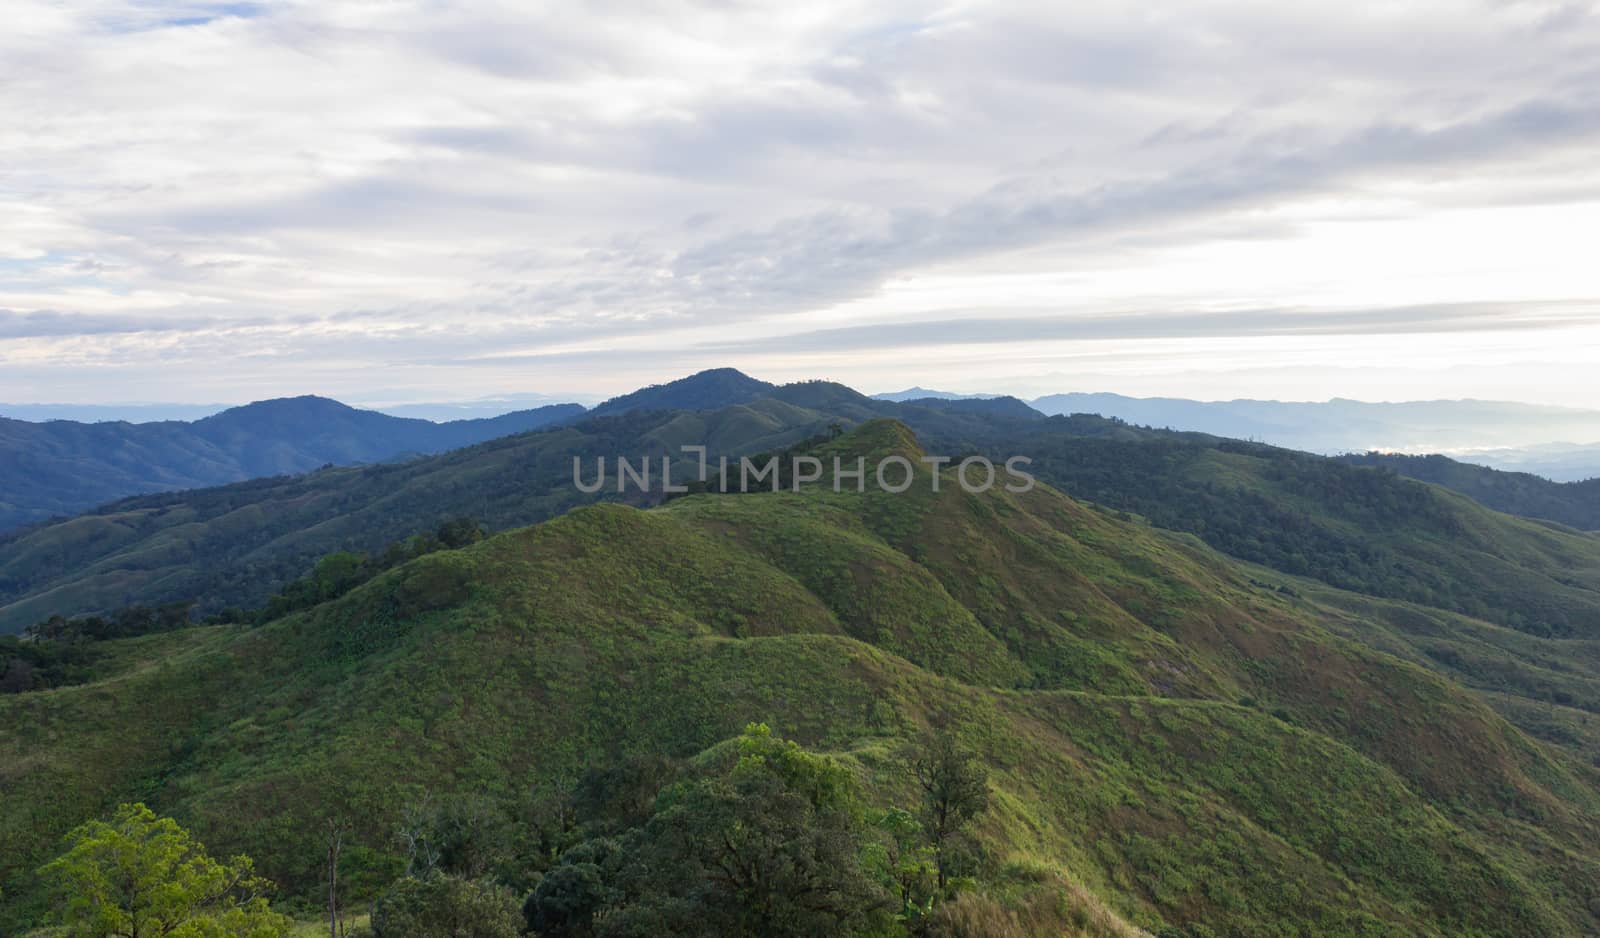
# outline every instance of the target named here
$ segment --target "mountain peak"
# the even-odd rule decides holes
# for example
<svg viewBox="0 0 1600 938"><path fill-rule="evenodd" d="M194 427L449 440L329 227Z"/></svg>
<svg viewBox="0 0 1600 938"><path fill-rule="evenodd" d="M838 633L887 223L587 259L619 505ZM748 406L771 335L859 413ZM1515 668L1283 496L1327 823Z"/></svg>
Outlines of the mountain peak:
<svg viewBox="0 0 1600 938"><path fill-rule="evenodd" d="M303 416L307 415L357 412L357 409L334 399L317 395L308 394L289 397L271 398L229 408L195 422L197 424L213 423L249 415L286 415Z"/></svg>
<svg viewBox="0 0 1600 938"><path fill-rule="evenodd" d="M819 449L819 455L853 459L858 456L865 457L871 464L897 455L908 460L917 467L925 453L913 430L901 421L891 418L880 418L867 421L852 428Z"/></svg>
<svg viewBox="0 0 1600 938"><path fill-rule="evenodd" d="M593 416L613 415L633 410L711 410L751 401L772 391L775 385L751 377L733 368L723 367L703 371L663 384L651 385L604 402L590 411Z"/></svg>

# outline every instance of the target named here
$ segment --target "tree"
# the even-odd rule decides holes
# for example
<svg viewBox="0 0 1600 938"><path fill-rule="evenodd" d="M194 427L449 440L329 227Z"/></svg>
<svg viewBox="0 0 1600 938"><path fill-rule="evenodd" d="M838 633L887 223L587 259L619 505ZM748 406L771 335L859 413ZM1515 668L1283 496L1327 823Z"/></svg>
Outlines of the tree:
<svg viewBox="0 0 1600 938"><path fill-rule="evenodd" d="M869 845L866 856L869 867L897 894L900 918L911 920L923 918L930 912L937 897L936 886L937 870L932 846L928 844L921 824L911 813L897 807L885 810L875 816L871 825L878 835L877 841Z"/></svg>
<svg viewBox="0 0 1600 938"><path fill-rule="evenodd" d="M578 778L573 793L574 807L589 826L599 833L615 833L645 824L653 814L658 793L671 782L679 768L671 759L659 754L623 756L608 763L590 763Z"/></svg>
<svg viewBox="0 0 1600 938"><path fill-rule="evenodd" d="M447 549L457 549L479 542L486 536L483 527L476 519L468 517L459 517L447 520L440 525L435 536L442 546Z"/></svg>
<svg viewBox="0 0 1600 938"><path fill-rule="evenodd" d="M59 916L68 938L280 938L288 933L289 919L270 910L264 897L271 884L254 874L250 859L239 855L224 863L210 858L202 846L171 818L159 817L142 803L121 805L109 822L94 820L79 826L66 837L67 851L39 871L60 891Z"/></svg>
<svg viewBox="0 0 1600 938"><path fill-rule="evenodd" d="M549 938L586 938L594 933L593 925L596 915L622 896L610 885L616 878L618 866L624 858L622 844L614 838L597 838L567 849L556 867L545 873L523 907L528 931Z"/></svg>
<svg viewBox="0 0 1600 938"><path fill-rule="evenodd" d="M487 796L458 795L436 803L430 798L407 808L398 834L408 853L408 875L423 876L435 870L475 880L497 871L514 856L512 827L503 805Z"/></svg>
<svg viewBox="0 0 1600 938"><path fill-rule="evenodd" d="M934 852L938 892L944 896L948 885L952 846L973 820L988 807L987 772L971 754L961 749L948 729L940 728L910 760L911 771L922 793L920 819L926 837Z"/></svg>
<svg viewBox="0 0 1600 938"><path fill-rule="evenodd" d="M376 938L517 938L522 924L518 900L509 889L487 880L471 880L435 871L421 878L405 877L399 880L374 904L371 915L371 928Z"/></svg>
<svg viewBox="0 0 1600 938"><path fill-rule="evenodd" d="M330 815L325 819L323 829L329 882L328 903L330 938L341 938L339 926L340 922L338 896L338 877L339 861L346 837L350 829L349 821L339 815Z"/></svg>
<svg viewBox="0 0 1600 938"><path fill-rule="evenodd" d="M818 938L856 933L876 914L887 913L886 896L862 866L863 828L851 774L837 763L773 736L765 725L752 725L723 756L720 770L674 785L660 795L656 815L627 839L631 854L620 877L621 892L630 898L598 921L601 935L709 934L758 938Z"/></svg>

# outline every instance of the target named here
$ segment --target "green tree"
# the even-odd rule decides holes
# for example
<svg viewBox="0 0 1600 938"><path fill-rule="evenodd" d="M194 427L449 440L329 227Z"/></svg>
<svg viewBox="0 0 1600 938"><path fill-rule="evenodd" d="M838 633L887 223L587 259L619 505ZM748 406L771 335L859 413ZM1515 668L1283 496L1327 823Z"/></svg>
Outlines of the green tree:
<svg viewBox="0 0 1600 938"><path fill-rule="evenodd" d="M871 827L878 835L865 852L866 865L895 893L899 907L898 917L908 921L920 919L928 915L936 899L937 868L933 848L927 841L921 823L909 812L896 807L878 813L872 820Z"/></svg>
<svg viewBox="0 0 1600 938"><path fill-rule="evenodd" d="M142 803L121 805L109 822L94 820L81 825L66 837L67 850L39 872L59 890L58 915L68 938L278 938L288 933L289 919L270 910L264 897L271 884L254 874L250 858L240 856L223 863L209 857L202 846L171 818L159 817Z"/></svg>
<svg viewBox="0 0 1600 938"><path fill-rule="evenodd" d="M988 807L987 773L974 756L960 748L951 732L941 728L910 758L910 768L922 794L920 819L924 833L934 853L938 891L943 896L947 891L953 848L973 820Z"/></svg>
<svg viewBox="0 0 1600 938"><path fill-rule="evenodd" d="M458 549L481 541L486 535L482 526L476 519L468 517L459 517L447 520L440 525L435 535L442 546L448 549Z"/></svg>
<svg viewBox="0 0 1600 938"><path fill-rule="evenodd" d="M738 739L719 771L671 786L659 796L657 814L631 837L633 852L620 878L622 892L632 898L595 922L601 935L699 934L757 938L819 938L857 933L876 915L887 914L886 896L863 866L864 830L850 772L829 758L805 752L798 745L773 737L765 725L753 725Z"/></svg>
<svg viewBox="0 0 1600 938"><path fill-rule="evenodd" d="M571 848L564 853L559 864L544 875L524 905L524 916L529 932L550 938L586 938L594 933L593 923L596 916L622 896L610 885L616 877L618 865L625 859L620 841L613 838L596 838Z"/></svg>
<svg viewBox="0 0 1600 938"><path fill-rule="evenodd" d="M374 904L371 915L371 929L376 938L517 938L523 920L517 898L509 889L487 880L473 880L436 872L420 878L408 877L400 879Z"/></svg>

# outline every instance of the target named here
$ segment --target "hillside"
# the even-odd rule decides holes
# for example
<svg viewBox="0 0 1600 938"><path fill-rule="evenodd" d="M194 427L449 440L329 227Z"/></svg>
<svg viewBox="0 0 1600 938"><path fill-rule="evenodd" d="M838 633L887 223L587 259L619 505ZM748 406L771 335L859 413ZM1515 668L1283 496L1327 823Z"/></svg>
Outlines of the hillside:
<svg viewBox="0 0 1600 938"><path fill-rule="evenodd" d="M264 401L234 408L194 421L76 423L67 420L32 423L0 417L0 531L84 510L129 495L213 486L258 477L309 472L321 466L381 462L409 455L435 453L576 418L584 410L577 405L552 405L491 418L435 423L360 410L324 398L300 397Z"/></svg>
<svg viewBox="0 0 1600 938"><path fill-rule="evenodd" d="M1356 465L1382 467L1407 477L1444 486L1466 495L1486 506L1502 512L1552 521L1585 531L1600 531L1600 478L1569 482L1555 482L1529 473L1504 471L1457 461L1441 455L1416 456L1403 454L1371 452L1342 456L1340 460Z"/></svg>
<svg viewBox="0 0 1600 938"><path fill-rule="evenodd" d="M826 431L831 423L852 424L890 414L961 439L991 440L994 422L987 414L878 403L836 383L805 382L774 389L769 397L711 412L627 410L620 416L598 417L402 463L321 470L302 476L266 478L228 486L127 499L102 506L77 517L0 536L0 633L15 632L49 615L101 612L126 604L198 599L200 613L257 604L333 550L378 551L390 542L437 526L443 519L469 515L495 530L541 521L576 505L616 495L612 490L586 496L572 485L572 458L631 458L673 456L677 478L688 479L693 469L681 445L707 445L712 454L742 455L781 447Z"/></svg>
<svg viewBox="0 0 1600 938"><path fill-rule="evenodd" d="M1160 527L1191 533L1235 557L1375 597L1428 604L1540 635L1590 637L1600 630L1600 540L1566 529L1497 514L1446 490L1337 460L1199 434L1152 430L1089 415L1044 418L1011 399L893 403L866 397L841 384L815 381L779 386L751 402L714 411L636 411L396 465L364 467L114 503L68 521L0 537L0 631L16 631L50 615L104 611L123 604L200 599L202 612L256 604L333 550L373 551L457 515L473 516L493 531L535 522L604 495L586 496L571 485L571 457L680 456L678 446L698 444L732 455L780 448L828 429L890 416L909 425L941 456L985 453L998 462L1016 455L1030 457L1035 475L1073 496L1146 517ZM720 384L727 375L684 378L692 397L705 379Z"/></svg>
<svg viewBox="0 0 1600 938"><path fill-rule="evenodd" d="M326 469L300 476L266 478L223 487L126 499L53 524L0 535L0 632L15 632L47 615L102 611L129 603L199 599L201 613L259 604L323 555L338 550L372 551L453 517L471 515L498 529L545 520L577 504L616 494L585 495L572 485L572 458L670 456L679 459L680 478L689 475L678 444L709 441L723 453L750 452L786 444L825 429L827 417L770 401L758 408L731 407L712 416L651 412L604 418L523 434L408 462Z"/></svg>
<svg viewBox="0 0 1600 938"><path fill-rule="evenodd" d="M1307 453L1192 434L1162 433L1079 415L1024 422L995 421L987 439L971 441L972 448L997 460L1021 453L1032 458L1031 472L1071 495L1145 517L1160 527L1191 533L1235 557L1351 591L1444 608L1536 634L1580 638L1600 637L1600 538L1557 525L1500 514L1445 488ZM929 441L948 451L961 443L934 437Z"/></svg>
<svg viewBox="0 0 1600 938"><path fill-rule="evenodd" d="M925 471L907 494L828 492L685 496L651 510L601 504L405 565L335 601L252 630L220 625L125 641L96 682L0 699L0 877L10 929L42 908L29 872L67 826L135 797L177 817L219 851L245 850L294 896L317 889L318 824L336 810L361 819L352 850L362 870L397 870L395 827L407 803L469 793L513 804L533 787L535 803L593 760L636 753L694 757L756 720L843 761L880 804L903 797L889 753L936 720L953 718L990 768L991 807L979 826L987 889L1062 877L1129 922L1190 935L1586 935L1600 930L1600 777L1564 748L1535 742L1495 714L1477 694L1355 636L1350 593L1293 596L1198 542L1085 506L1054 491L964 493L948 472L934 494ZM904 426L878 420L819 448L819 455L923 455Z"/></svg>

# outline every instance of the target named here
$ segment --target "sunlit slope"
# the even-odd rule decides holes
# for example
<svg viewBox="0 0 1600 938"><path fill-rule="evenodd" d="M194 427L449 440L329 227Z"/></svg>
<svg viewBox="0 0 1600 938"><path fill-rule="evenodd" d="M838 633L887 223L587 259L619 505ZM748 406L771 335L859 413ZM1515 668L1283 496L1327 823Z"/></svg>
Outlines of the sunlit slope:
<svg viewBox="0 0 1600 938"><path fill-rule="evenodd" d="M1076 497L1142 515L1163 528L1193 533L1223 552L1291 574L1310 577L1341 589L1452 610L1537 635L1577 638L1600 638L1600 537L1556 525L1497 513L1458 493L1386 472L1301 453L1234 441L1209 441L1166 435L1130 440L1085 435L1062 418L1053 418L984 449L994 455L1022 453L1032 456L1038 477Z"/></svg>
<svg viewBox="0 0 1600 938"><path fill-rule="evenodd" d="M645 750L688 756L757 720L852 760L879 799L909 798L883 755L938 714L954 715L994 767L995 806L982 830L1000 868L1060 870L1142 924L1199 922L1235 934L1583 935L1600 928L1592 908L1600 875L1595 777L1587 767L1522 735L1473 696L1426 669L1338 636L1316 624L1324 607L1252 584L1252 574L1199 544L1087 508L1052 491L965 493L947 476L937 495L925 478L904 495L815 492L687 497L652 510L602 504L403 566L335 602L254 630L210 629L162 637L182 647L130 651L142 661L97 684L0 699L0 852L6 893L21 910L37 899L27 873L63 830L123 798L142 797L191 825L220 850L242 849L294 891L315 889L317 821L334 810L364 818L361 846L381 866L401 806L428 791L517 792L574 774L588 759ZM880 421L836 441L828 452L917 455L905 428Z"/></svg>
<svg viewBox="0 0 1600 938"><path fill-rule="evenodd" d="M573 486L573 457L592 459L681 457L679 442L710 442L735 455L785 445L825 429L831 418L771 400L705 414L644 413L584 421L578 425L524 434L401 464L327 469L309 475L268 479L202 490L128 499L68 520L0 537L0 632L15 632L50 615L104 611L126 604L198 599L203 612L258 604L288 581L303 574L321 556L336 550L375 550L454 516L472 516L496 530L536 522L588 501L617 496L614 491L588 496ZM689 463L680 463L680 477L687 477Z"/></svg>

